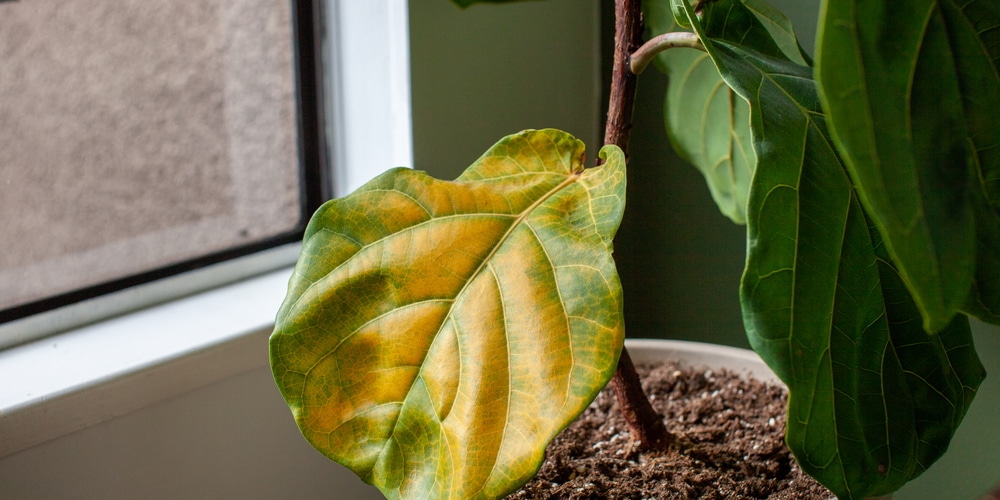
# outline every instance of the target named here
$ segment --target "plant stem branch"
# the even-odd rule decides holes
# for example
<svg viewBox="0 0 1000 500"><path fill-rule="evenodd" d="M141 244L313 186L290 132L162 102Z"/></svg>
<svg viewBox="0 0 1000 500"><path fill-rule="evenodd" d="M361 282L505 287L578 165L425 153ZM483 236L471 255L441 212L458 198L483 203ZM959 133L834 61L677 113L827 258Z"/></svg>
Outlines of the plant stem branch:
<svg viewBox="0 0 1000 500"><path fill-rule="evenodd" d="M631 53L638 49L642 43L641 0L615 0L615 34L614 63L607 119L605 131L604 144L615 144L627 153L637 79L630 66Z"/></svg>
<svg viewBox="0 0 1000 500"><path fill-rule="evenodd" d="M637 78L630 68L630 56L642 43L641 0L615 0L615 37L614 62L604 143L618 145L627 155ZM655 412L643 390L638 376L627 350L623 348L612 383L615 395L632 437L642 446L650 448L662 448L672 443L675 439L666 429L660 416Z"/></svg>
<svg viewBox="0 0 1000 500"><path fill-rule="evenodd" d="M653 409L645 393L642 388L641 383L627 350L623 348L616 372L612 379L612 387L621 411L633 440L646 449L662 449L676 441L675 437L667 431L661 416Z"/></svg>
<svg viewBox="0 0 1000 500"><path fill-rule="evenodd" d="M705 49L697 35L691 32L669 32L658 36L650 40L644 44L637 50L631 54L630 63L631 71L636 75L641 74L657 54L668 49L678 47L683 47L692 48L704 51Z"/></svg>

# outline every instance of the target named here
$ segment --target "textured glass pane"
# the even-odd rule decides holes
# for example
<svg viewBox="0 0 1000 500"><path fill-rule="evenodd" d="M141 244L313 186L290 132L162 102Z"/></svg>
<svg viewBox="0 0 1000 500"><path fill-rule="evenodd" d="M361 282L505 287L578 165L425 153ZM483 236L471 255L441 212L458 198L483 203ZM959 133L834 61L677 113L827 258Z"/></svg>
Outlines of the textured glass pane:
<svg viewBox="0 0 1000 500"><path fill-rule="evenodd" d="M0 3L0 309L182 261L291 231L300 223L301 204L296 121L294 57L291 4L286 0L34 0Z"/></svg>

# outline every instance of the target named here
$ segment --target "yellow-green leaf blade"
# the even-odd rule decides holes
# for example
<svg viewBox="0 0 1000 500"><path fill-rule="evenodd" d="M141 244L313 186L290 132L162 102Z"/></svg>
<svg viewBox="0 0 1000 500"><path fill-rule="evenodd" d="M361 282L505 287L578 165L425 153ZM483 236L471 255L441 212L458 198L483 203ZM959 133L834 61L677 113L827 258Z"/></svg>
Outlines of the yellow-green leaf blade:
<svg viewBox="0 0 1000 500"><path fill-rule="evenodd" d="M527 131L503 139L452 183L403 168L385 173L346 198L329 202L314 217L307 229L303 252L271 339L272 369L304 436L320 451L355 471L392 498L468 498L501 496L530 478L540 464L546 443L587 405L612 375L623 340L621 289L611 256L611 243L624 206L624 156L617 148L606 149L607 162L597 169L583 169L583 144L562 131Z"/></svg>

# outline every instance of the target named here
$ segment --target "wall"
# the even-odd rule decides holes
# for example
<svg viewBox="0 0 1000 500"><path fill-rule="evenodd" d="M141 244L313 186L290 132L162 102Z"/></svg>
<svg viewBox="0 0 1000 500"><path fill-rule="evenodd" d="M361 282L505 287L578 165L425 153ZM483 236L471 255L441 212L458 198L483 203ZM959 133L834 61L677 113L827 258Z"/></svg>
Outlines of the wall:
<svg viewBox="0 0 1000 500"><path fill-rule="evenodd" d="M598 2L591 0L554 0L493 5L481 4L460 11L444 0L410 0L412 93L415 167L445 179L454 178L502 137L525 129L561 128L587 143L588 155L596 155L603 124L600 115L600 62L595 55L600 53Z"/></svg>

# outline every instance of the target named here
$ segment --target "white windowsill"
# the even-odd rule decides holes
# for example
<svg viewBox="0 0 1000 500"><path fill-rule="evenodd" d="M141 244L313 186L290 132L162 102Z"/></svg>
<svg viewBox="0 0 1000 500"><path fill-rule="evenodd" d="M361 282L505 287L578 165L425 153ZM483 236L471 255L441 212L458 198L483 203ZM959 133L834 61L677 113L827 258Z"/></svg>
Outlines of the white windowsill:
<svg viewBox="0 0 1000 500"><path fill-rule="evenodd" d="M274 316L285 294L291 267L37 341L0 352L0 427L0 458L10 454L237 374L267 365L267 338L273 326Z"/></svg>

